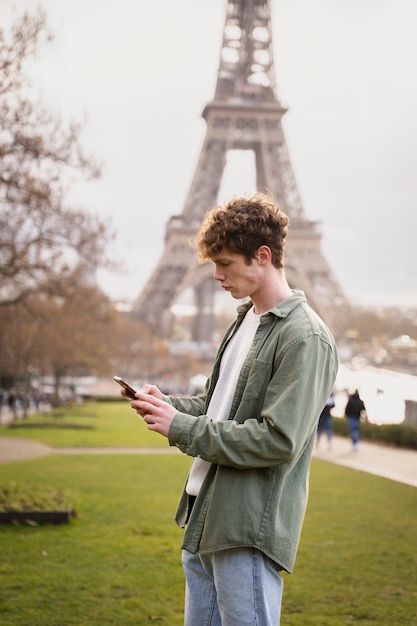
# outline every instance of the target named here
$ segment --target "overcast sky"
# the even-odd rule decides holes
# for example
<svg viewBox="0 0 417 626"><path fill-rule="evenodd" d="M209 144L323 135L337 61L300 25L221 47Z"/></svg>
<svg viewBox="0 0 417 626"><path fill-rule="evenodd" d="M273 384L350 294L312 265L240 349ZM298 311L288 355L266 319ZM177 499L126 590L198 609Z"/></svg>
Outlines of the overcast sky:
<svg viewBox="0 0 417 626"><path fill-rule="evenodd" d="M278 97L289 110L282 120L290 155L307 218L321 222L322 250L347 296L356 304L417 305L417 73L416 0L271 0ZM170 216L182 211L207 128L200 113L214 95L227 0L44 0L39 3L45 9L56 40L43 49L30 74L44 104L59 112L64 118L85 119L82 145L104 163L102 180L77 187L76 198L85 208L112 220L117 230L117 243L113 251L126 265L122 275L99 273L100 286L114 299L136 299L164 251L165 226ZM219 200L254 191L254 174L249 152L231 158ZM35 10L36 0L0 0L0 21L4 28L25 9Z"/></svg>

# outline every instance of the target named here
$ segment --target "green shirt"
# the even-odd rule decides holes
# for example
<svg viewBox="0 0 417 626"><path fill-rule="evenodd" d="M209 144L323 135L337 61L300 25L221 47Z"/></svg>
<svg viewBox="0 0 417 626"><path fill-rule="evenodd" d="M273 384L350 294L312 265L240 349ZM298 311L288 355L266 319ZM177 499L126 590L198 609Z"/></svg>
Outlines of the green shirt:
<svg viewBox="0 0 417 626"><path fill-rule="evenodd" d="M213 464L202 486L187 524L182 547L192 553L206 553L235 547L252 547L262 551L287 572L292 572L307 503L309 471L314 444L318 418L333 388L338 368L337 352L333 337L323 322L308 305L303 292L298 291L262 316L251 348L241 370L228 421L213 421L205 412L217 380L221 358L228 341L250 307L250 302L239 307L238 316L223 338L204 395L190 398L165 397L178 411L169 430L169 443L192 457L201 457ZM184 489L176 515L178 525L185 526L189 499Z"/></svg>

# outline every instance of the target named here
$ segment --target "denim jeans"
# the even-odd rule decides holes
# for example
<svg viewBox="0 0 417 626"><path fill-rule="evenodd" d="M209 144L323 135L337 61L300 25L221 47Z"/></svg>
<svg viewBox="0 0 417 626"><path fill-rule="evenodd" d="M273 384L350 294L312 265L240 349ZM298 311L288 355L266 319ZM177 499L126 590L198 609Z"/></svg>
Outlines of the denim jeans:
<svg viewBox="0 0 417 626"><path fill-rule="evenodd" d="M348 418L350 429L351 440L354 447L357 447L359 440L360 420L352 416L348 416Z"/></svg>
<svg viewBox="0 0 417 626"><path fill-rule="evenodd" d="M185 617L184 626L279 626L280 620L283 580L277 568L270 559L257 550L249 548L238 548L225 550L209 554L192 554L183 550L182 559L186 580Z"/></svg>
<svg viewBox="0 0 417 626"><path fill-rule="evenodd" d="M327 416L319 419L317 434L319 438L323 432L325 430L326 434L329 444L331 442L332 436L332 416Z"/></svg>

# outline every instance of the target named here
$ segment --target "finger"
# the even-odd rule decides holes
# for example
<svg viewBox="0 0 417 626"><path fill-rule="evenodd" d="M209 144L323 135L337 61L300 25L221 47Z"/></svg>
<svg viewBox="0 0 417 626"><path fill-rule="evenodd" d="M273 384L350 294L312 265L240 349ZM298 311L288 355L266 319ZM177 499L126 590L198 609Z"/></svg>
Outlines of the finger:
<svg viewBox="0 0 417 626"><path fill-rule="evenodd" d="M135 410L136 413L142 417L143 417L143 414L147 412L139 405L139 401L137 400L133 400L135 401L131 401L130 405L133 410Z"/></svg>
<svg viewBox="0 0 417 626"><path fill-rule="evenodd" d="M137 394L138 399L142 399L147 401L150 402L155 402L158 400L155 396L150 393L145 392L142 388Z"/></svg>
<svg viewBox="0 0 417 626"><path fill-rule="evenodd" d="M148 426L148 428L152 429L156 427L156 424L157 420L155 415L147 413L145 413L142 417L147 424Z"/></svg>
<svg viewBox="0 0 417 626"><path fill-rule="evenodd" d="M149 410L150 411L161 408L163 405L165 403L154 396L140 392L137 399L138 405Z"/></svg>

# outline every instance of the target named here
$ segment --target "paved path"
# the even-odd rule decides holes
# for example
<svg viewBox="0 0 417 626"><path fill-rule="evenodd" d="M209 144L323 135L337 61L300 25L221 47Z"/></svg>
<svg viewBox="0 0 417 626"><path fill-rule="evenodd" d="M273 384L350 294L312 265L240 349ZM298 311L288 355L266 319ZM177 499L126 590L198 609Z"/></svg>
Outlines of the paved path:
<svg viewBox="0 0 417 626"><path fill-rule="evenodd" d="M51 454L52 450L48 445L33 440L7 437L0 437L0 463L12 461L17 461L34 458L42 457Z"/></svg>
<svg viewBox="0 0 417 626"><path fill-rule="evenodd" d="M393 480L417 487L417 451L402 449L361 441L358 451L352 452L349 438L334 436L332 442L332 449L327 451L327 443L323 439L314 453L315 457L326 461L348 466L358 470L374 474ZM168 446L159 448L54 448L42 443L27 439L7 437L0 437L0 463L36 458L49 455L110 454L180 454L177 448Z"/></svg>
<svg viewBox="0 0 417 626"><path fill-rule="evenodd" d="M139 448L129 447L103 447L99 448L85 447L52 447L46 444L29 439L8 437L0 437L0 463L36 458L52 455L65 455L100 454L108 455L113 454L137 455L144 454L181 454L177 448L167 446L158 448L154 447L150 448L143 447Z"/></svg>
<svg viewBox="0 0 417 626"><path fill-rule="evenodd" d="M417 451L377 444L364 441L360 442L358 451L352 451L350 439L337 436L333 436L331 450L327 450L327 444L324 440L320 441L320 447L315 450L314 454L316 458L335 463L348 466L357 470L363 471L401 482L417 487Z"/></svg>

